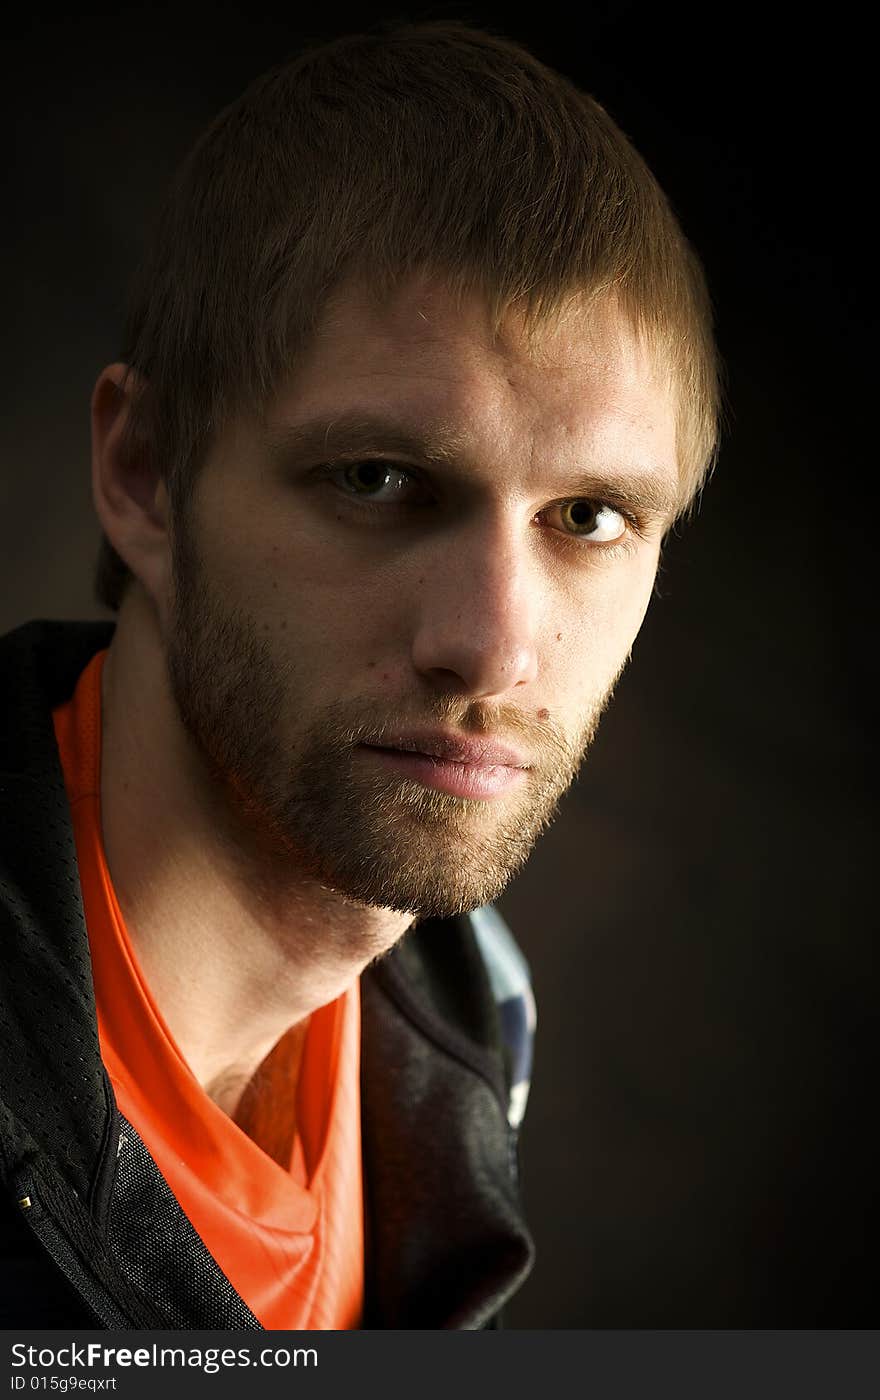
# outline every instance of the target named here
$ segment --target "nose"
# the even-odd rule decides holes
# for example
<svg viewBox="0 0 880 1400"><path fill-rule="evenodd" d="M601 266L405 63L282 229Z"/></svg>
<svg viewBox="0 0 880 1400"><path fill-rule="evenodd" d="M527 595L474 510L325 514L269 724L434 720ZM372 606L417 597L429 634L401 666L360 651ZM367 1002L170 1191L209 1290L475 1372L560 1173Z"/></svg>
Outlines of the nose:
<svg viewBox="0 0 880 1400"><path fill-rule="evenodd" d="M443 544L420 586L420 608L412 652L414 668L438 691L488 699L534 681L538 668L535 629L537 590L526 539L518 538L515 529L501 525L492 528L483 521Z"/></svg>

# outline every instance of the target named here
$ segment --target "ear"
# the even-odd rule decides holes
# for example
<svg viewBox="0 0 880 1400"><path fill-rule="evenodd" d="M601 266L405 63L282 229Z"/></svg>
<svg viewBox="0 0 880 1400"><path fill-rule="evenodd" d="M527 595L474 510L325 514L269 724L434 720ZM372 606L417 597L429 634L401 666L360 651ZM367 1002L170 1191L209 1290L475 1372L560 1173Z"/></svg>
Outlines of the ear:
<svg viewBox="0 0 880 1400"><path fill-rule="evenodd" d="M171 548L168 499L165 484L147 447L131 440L128 432L132 407L138 395L149 391L143 378L124 364L113 364L104 369L97 380L91 402L92 444L92 488L95 507L106 537L162 613L169 594L171 575Z"/></svg>

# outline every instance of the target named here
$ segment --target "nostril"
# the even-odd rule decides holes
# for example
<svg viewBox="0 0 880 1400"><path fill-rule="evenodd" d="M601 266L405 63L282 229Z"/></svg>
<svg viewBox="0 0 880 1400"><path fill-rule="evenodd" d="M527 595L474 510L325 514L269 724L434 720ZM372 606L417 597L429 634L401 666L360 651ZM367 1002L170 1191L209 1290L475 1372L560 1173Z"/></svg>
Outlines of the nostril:
<svg viewBox="0 0 880 1400"><path fill-rule="evenodd" d="M457 671L448 668L434 667L427 670L424 674L440 689L451 694L459 695L467 692L469 688L466 681Z"/></svg>

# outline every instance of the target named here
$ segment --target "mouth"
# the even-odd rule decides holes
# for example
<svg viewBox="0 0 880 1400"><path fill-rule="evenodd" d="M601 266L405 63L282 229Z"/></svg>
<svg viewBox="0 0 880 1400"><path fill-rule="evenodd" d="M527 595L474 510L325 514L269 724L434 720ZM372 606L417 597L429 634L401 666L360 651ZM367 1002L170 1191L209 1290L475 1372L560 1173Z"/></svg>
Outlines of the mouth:
<svg viewBox="0 0 880 1400"><path fill-rule="evenodd" d="M521 755L510 747L487 740L465 738L434 733L416 735L394 736L393 742L381 745L363 744L358 749L383 765L419 782L424 786L456 796L478 800L492 799L512 790L524 783L529 766Z"/></svg>

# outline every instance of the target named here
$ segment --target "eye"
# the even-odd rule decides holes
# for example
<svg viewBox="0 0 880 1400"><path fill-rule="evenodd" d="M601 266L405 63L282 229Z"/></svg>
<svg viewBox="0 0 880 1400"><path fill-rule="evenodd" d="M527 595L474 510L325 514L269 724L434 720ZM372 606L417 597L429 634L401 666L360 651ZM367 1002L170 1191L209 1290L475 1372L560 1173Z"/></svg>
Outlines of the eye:
<svg viewBox="0 0 880 1400"><path fill-rule="evenodd" d="M567 534L588 540L593 543L604 543L618 540L625 534L627 526L626 517L619 511L605 504L582 498L577 498L550 506L544 513L550 522Z"/></svg>
<svg viewBox="0 0 880 1400"><path fill-rule="evenodd" d="M333 474L333 478L338 487L347 493L378 502L395 502L406 492L411 493L414 483L411 473L386 461L379 459L364 459L347 464L337 469Z"/></svg>

